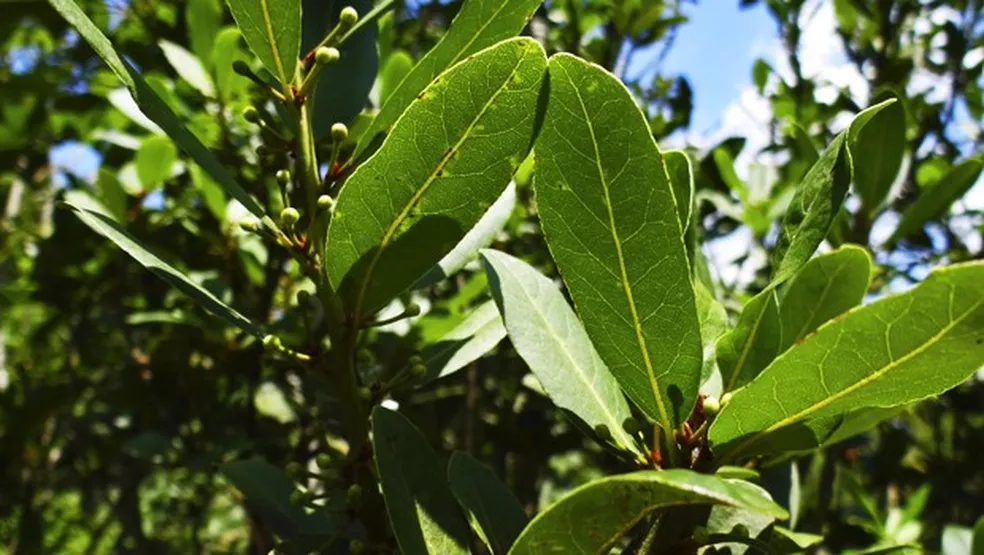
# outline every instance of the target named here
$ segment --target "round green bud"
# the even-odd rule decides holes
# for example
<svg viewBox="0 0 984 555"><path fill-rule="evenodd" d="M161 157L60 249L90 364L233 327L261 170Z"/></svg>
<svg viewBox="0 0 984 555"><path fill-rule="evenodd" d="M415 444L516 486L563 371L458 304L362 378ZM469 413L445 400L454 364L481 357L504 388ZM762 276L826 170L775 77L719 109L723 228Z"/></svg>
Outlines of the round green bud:
<svg viewBox="0 0 984 555"><path fill-rule="evenodd" d="M721 397L720 402L720 407L723 409L730 401L732 397L732 393L731 392L727 392Z"/></svg>
<svg viewBox="0 0 984 555"><path fill-rule="evenodd" d="M361 555L365 553L366 547L363 541L356 539L352 539L349 543L348 549L350 554L355 555Z"/></svg>
<svg viewBox="0 0 984 555"><path fill-rule="evenodd" d="M707 417L712 417L716 415L720 410L721 404L718 398L713 396L709 396L704 399L703 404L703 408L704 412Z"/></svg>
<svg viewBox="0 0 984 555"><path fill-rule="evenodd" d="M291 477L295 478L301 476L303 469L302 465L296 461L292 461L286 465L285 470L286 474Z"/></svg>
<svg viewBox="0 0 984 555"><path fill-rule="evenodd" d="M251 74L252 72L246 62L242 60L237 60L233 62L232 67L235 73L246 76Z"/></svg>
<svg viewBox="0 0 984 555"><path fill-rule="evenodd" d="M268 334L263 338L262 343L265 348L270 349L275 349L279 350L283 346L280 338L272 334Z"/></svg>
<svg viewBox="0 0 984 555"><path fill-rule="evenodd" d="M414 355L410 357L409 357L408 361L410 365L419 365L423 364L423 358L418 355Z"/></svg>
<svg viewBox="0 0 984 555"><path fill-rule="evenodd" d="M341 142L347 139L349 132L347 126L343 123L334 123L331 128L331 134L333 141L337 142Z"/></svg>
<svg viewBox="0 0 984 555"><path fill-rule="evenodd" d="M260 222L255 218L247 218L240 221L239 225L242 230L248 232L252 232L254 233L260 230Z"/></svg>
<svg viewBox="0 0 984 555"><path fill-rule="evenodd" d="M335 47L319 47L315 54L315 60L317 64L326 65L336 61L340 58L340 52Z"/></svg>
<svg viewBox="0 0 984 555"><path fill-rule="evenodd" d="M419 378L424 376L426 374L427 370L426 366L420 364L416 364L410 367L410 372L411 376L415 378Z"/></svg>
<svg viewBox="0 0 984 555"><path fill-rule="evenodd" d="M258 124L261 120L259 112L256 108L252 106L247 106L243 111L243 117L248 123Z"/></svg>
<svg viewBox="0 0 984 555"><path fill-rule="evenodd" d="M641 433L642 429L639 423L636 419L632 418L627 418L623 423L623 429L631 435L635 435Z"/></svg>
<svg viewBox="0 0 984 555"><path fill-rule="evenodd" d="M321 469L325 469L330 466L332 461L331 456L326 453L321 453L316 456L316 462L317 466Z"/></svg>
<svg viewBox="0 0 984 555"><path fill-rule="evenodd" d="M414 317L420 315L421 311L420 306L414 303L410 303L412 304L407 305L406 310L405 308L404 314L408 317Z"/></svg>
<svg viewBox="0 0 984 555"><path fill-rule="evenodd" d="M369 387L361 387L359 390L359 394L360 398L364 401L370 401L372 397L372 393Z"/></svg>
<svg viewBox="0 0 984 555"><path fill-rule="evenodd" d="M358 484L352 484L348 489L346 493L346 506L351 509L357 508L361 501L363 490Z"/></svg>
<svg viewBox="0 0 984 555"><path fill-rule="evenodd" d="M289 171L285 169L277 170L276 176L276 180L281 186L285 186L290 183L291 179L291 175Z"/></svg>
<svg viewBox="0 0 984 555"><path fill-rule="evenodd" d="M264 157L271 154L271 150L265 145L261 145L257 146L255 150L256 154L261 157Z"/></svg>
<svg viewBox="0 0 984 555"><path fill-rule="evenodd" d="M595 426L594 430L599 439L603 441L612 441L612 435L610 429L605 424L600 424Z"/></svg>
<svg viewBox="0 0 984 555"><path fill-rule="evenodd" d="M334 205L334 200L328 195L320 195L317 200L317 204L320 209L324 210L331 209Z"/></svg>
<svg viewBox="0 0 984 555"><path fill-rule="evenodd" d="M699 545L703 545L707 544L710 538L710 535L707 528L703 526L698 526L694 528L692 535L692 539Z"/></svg>
<svg viewBox="0 0 984 555"><path fill-rule="evenodd" d="M299 490L294 490L290 495L290 503L293 505L302 505L306 504L308 498L306 492Z"/></svg>
<svg viewBox="0 0 984 555"><path fill-rule="evenodd" d="M283 209L280 216L281 222L284 226L288 228L292 227L299 221L300 217L298 210L292 207L288 207Z"/></svg>
<svg viewBox="0 0 984 555"><path fill-rule="evenodd" d="M354 7L350 6L346 6L340 13L339 20L340 24L347 27L351 27L358 21L359 15L357 11Z"/></svg>

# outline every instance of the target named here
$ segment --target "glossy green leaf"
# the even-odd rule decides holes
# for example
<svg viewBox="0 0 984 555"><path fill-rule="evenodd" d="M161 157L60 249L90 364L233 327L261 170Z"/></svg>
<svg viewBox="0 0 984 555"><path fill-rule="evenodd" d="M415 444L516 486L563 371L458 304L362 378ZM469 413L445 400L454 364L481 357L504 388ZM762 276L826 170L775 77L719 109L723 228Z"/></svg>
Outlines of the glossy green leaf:
<svg viewBox="0 0 984 555"><path fill-rule="evenodd" d="M259 337L262 333L258 326L232 308L225 304L211 293L149 251L112 219L91 209L74 204L65 203L87 226L113 242L133 258L153 273L192 298L214 314L249 333Z"/></svg>
<svg viewBox="0 0 984 555"><path fill-rule="evenodd" d="M423 379L427 381L445 377L454 373L477 360L493 349L507 335L494 301L488 301L474 310L460 323L435 343L424 348L420 355L428 371Z"/></svg>
<svg viewBox="0 0 984 555"><path fill-rule="evenodd" d="M642 471L604 478L587 484L575 490L534 518L517 540L510 553L516 555L566 552L587 553L606 553L634 524L655 511L685 506L722 505L738 507L780 519L786 518L786 511L758 493L752 493L745 482L725 479L682 469L672 469L664 471Z"/></svg>
<svg viewBox="0 0 984 555"><path fill-rule="evenodd" d="M555 404L580 418L603 439L610 438L618 448L639 452L636 442L624 429L625 422L633 416L619 386L595 350L582 326L554 282L520 260L499 251L485 250L482 255L492 292L510 339L519 355L523 358Z"/></svg>
<svg viewBox="0 0 984 555"><path fill-rule="evenodd" d="M905 293L893 295L857 309L824 326L800 344L781 355L749 385L736 392L710 428L709 436L719 461L728 462L742 456L800 448L822 443L846 413L864 408L899 406L941 393L965 380L984 363L984 263L970 263L935 269L920 285Z"/></svg>
<svg viewBox="0 0 984 555"><path fill-rule="evenodd" d="M246 87L248 82L246 78L235 73L232 68L233 63L238 60L245 61L246 57L244 51L241 47L241 34L237 27L228 26L217 33L212 54L212 59L214 67L216 89L221 98L230 98Z"/></svg>
<svg viewBox="0 0 984 555"><path fill-rule="evenodd" d="M171 176L172 167L177 160L178 152L172 141L168 138L163 136L151 136L144 140L136 154L135 159L137 174L143 189L151 188L162 183Z"/></svg>
<svg viewBox="0 0 984 555"><path fill-rule="evenodd" d="M782 527L774 527L769 544L780 553L786 554L797 553L801 553L812 547L820 544L824 540L823 536L812 534L792 531Z"/></svg>
<svg viewBox="0 0 984 555"><path fill-rule="evenodd" d="M869 431L883 421L896 416L908 409L912 405L903 405L891 407L869 407L850 412L842 417L831 433L825 438L821 447L831 446Z"/></svg>
<svg viewBox="0 0 984 555"><path fill-rule="evenodd" d="M354 33L347 37L339 47L341 58L327 66L320 74L314 96L314 109L312 123L317 136L329 135L332 124L340 122L349 124L353 118L365 108L370 91L376 78L379 60L377 46L378 28L376 20L364 24ZM306 52L315 47L337 22L340 11L347 6L354 7L361 16L365 16L373 7L373 0L303 0L303 51Z"/></svg>
<svg viewBox="0 0 984 555"><path fill-rule="evenodd" d="M248 46L256 56L285 89L294 79L301 43L301 0L226 0L233 16Z"/></svg>
<svg viewBox="0 0 984 555"><path fill-rule="evenodd" d="M617 79L602 68L567 54L559 54L550 59L550 96L543 128L535 146L536 163L534 182L537 206L545 238L596 349L631 399L666 430L675 429L689 416L698 392L701 369L701 339L685 246L667 169L645 119L629 91Z"/></svg>
<svg viewBox="0 0 984 555"><path fill-rule="evenodd" d="M403 50L396 50L388 56L383 66L379 77L380 81L379 100L381 104L385 104L412 69L414 65L414 59L410 54Z"/></svg>
<svg viewBox="0 0 984 555"><path fill-rule="evenodd" d="M664 157L670 182L672 187L681 229L686 233L690 223L695 189L693 169L690 159L684 151L678 150L672 150L664 153Z"/></svg>
<svg viewBox="0 0 984 555"><path fill-rule="evenodd" d="M199 58L178 44L166 40L162 40L158 43L165 57L177 74L185 81L205 96L212 98L215 94L215 88L210 75Z"/></svg>
<svg viewBox="0 0 984 555"><path fill-rule="evenodd" d="M478 52L516 35L522 30L536 9L542 4L542 0L467 0L464 4L441 41L422 58L406 76L382 107L356 148L353 157L357 160L367 153L380 133L386 133L423 90L440 74L453 65Z"/></svg>
<svg viewBox="0 0 984 555"><path fill-rule="evenodd" d="M701 329L701 337L703 345L702 354L703 361L701 375L702 393L720 396L720 391L707 391L703 389L708 380L719 370L716 358L716 344L719 338L728 331L729 322L727 313L723 305L717 300L704 283L698 280L694 280L695 301Z"/></svg>
<svg viewBox="0 0 984 555"><path fill-rule="evenodd" d="M188 37L191 50L198 59L208 67L212 64L212 55L217 36L220 30L224 13L219 0L189 0L185 5L185 20L188 31Z"/></svg>
<svg viewBox="0 0 984 555"><path fill-rule="evenodd" d="M186 128L172 110L152 88L143 80L136 70L119 56L108 39L87 17L74 0L49 0L50 3L79 33L127 88L144 114L158 125L188 155L205 169L223 188L228 194L240 202L250 212L261 219L264 215L264 211L254 198L247 194L207 147L193 134Z"/></svg>
<svg viewBox="0 0 984 555"><path fill-rule="evenodd" d="M283 538L309 539L316 545L326 544L345 525L343 519L329 516L324 512L307 513L303 507L290 503L290 496L297 486L282 470L261 459L249 459L225 463L219 467L221 474L241 492L247 504L274 533Z"/></svg>
<svg viewBox="0 0 984 555"><path fill-rule="evenodd" d="M745 305L733 329L722 335L716 345L717 363L722 375L723 392L732 391L750 382L764 369L768 366L780 351L781 331L781 321L774 289L769 288L754 297Z"/></svg>
<svg viewBox="0 0 984 555"><path fill-rule="evenodd" d="M400 553L411 555L468 553L468 531L466 523L449 488L443 465L422 434L412 423L399 413L377 406L372 413L372 422L374 455L388 515L399 546Z"/></svg>
<svg viewBox="0 0 984 555"><path fill-rule="evenodd" d="M128 195L115 173L104 167L100 167L96 181L96 189L99 199L105 206L111 215L118 221L126 221L126 211L128 203Z"/></svg>
<svg viewBox="0 0 984 555"><path fill-rule="evenodd" d="M884 201L901 168L906 146L905 135L906 128L905 111L901 102L896 101L876 113L870 122L851 134L849 139L854 171L854 183L855 189L861 199L863 209L872 214Z"/></svg>
<svg viewBox="0 0 984 555"><path fill-rule="evenodd" d="M760 538L775 521L776 516L739 506L729 505L714 505L711 509L706 521L706 529L711 534L734 534L756 539ZM761 504L773 503L772 499L768 492L760 486L741 480L732 480L733 487L744 490L746 495L750 497L758 497ZM733 542L714 543L715 548L719 550L725 550L732 555L743 555L747 553L758 555L760 551L750 547L747 543Z"/></svg>
<svg viewBox="0 0 984 555"><path fill-rule="evenodd" d="M522 505L490 468L467 454L457 452L452 455L448 470L448 479L452 492L464 509L471 513L478 522L491 550L494 555L506 554L527 523L527 518Z"/></svg>
<svg viewBox="0 0 984 555"><path fill-rule="evenodd" d="M789 284L782 297L779 309L782 333L781 351L785 350L817 329L820 325L860 304L868 290L872 272L872 262L866 250L857 246L847 245L835 251L812 258Z"/></svg>
<svg viewBox="0 0 984 555"><path fill-rule="evenodd" d="M912 234L919 230L923 224L940 217L976 183L984 167L984 158L976 157L964 161L958 164L943 177L923 190L914 203L904 212L896 230L893 234L890 243L896 241Z"/></svg>
<svg viewBox="0 0 984 555"><path fill-rule="evenodd" d="M505 189L514 171L529 151L537 128L537 108L546 62L542 48L533 39L519 38L494 46L457 65L428 87L397 123L380 150L351 175L340 193L329 230L325 259L329 278L345 303L346 311L361 318L374 312L419 279L463 238Z"/></svg>

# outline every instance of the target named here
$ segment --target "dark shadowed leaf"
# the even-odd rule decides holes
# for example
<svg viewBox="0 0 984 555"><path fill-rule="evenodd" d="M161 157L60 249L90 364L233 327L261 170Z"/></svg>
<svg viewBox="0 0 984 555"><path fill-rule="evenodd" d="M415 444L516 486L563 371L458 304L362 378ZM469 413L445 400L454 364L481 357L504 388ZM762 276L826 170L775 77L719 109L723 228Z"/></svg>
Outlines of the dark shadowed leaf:
<svg viewBox="0 0 984 555"><path fill-rule="evenodd" d="M767 367L779 352L781 337L781 322L775 292L770 288L755 296L745 305L733 329L722 335L716 345L717 363L722 375L723 392L731 391L748 383Z"/></svg>
<svg viewBox="0 0 984 555"><path fill-rule="evenodd" d="M467 454L457 452L452 455L448 470L448 478L451 490L463 508L472 514L479 524L494 555L505 554L526 525L527 518L522 505L490 468Z"/></svg>
<svg viewBox="0 0 984 555"><path fill-rule="evenodd" d="M491 350L507 335L494 301L488 301L471 312L463 321L434 343L424 348L420 355L428 371L423 380L431 380L445 377L454 373L483 356Z"/></svg>

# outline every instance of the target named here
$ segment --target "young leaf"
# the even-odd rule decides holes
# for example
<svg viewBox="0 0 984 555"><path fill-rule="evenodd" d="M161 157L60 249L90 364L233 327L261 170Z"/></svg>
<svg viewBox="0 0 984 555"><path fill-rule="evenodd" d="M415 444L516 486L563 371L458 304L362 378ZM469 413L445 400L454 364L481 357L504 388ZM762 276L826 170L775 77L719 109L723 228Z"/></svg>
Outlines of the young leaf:
<svg viewBox="0 0 984 555"><path fill-rule="evenodd" d="M189 0L185 6L185 20L188 31L189 43L192 51L202 63L208 67L212 66L212 55L217 36L220 30L224 13L218 0Z"/></svg>
<svg viewBox="0 0 984 555"><path fill-rule="evenodd" d="M546 62L542 47L530 38L518 38L495 45L454 67L427 88L401 118L379 151L349 177L339 196L329 230L325 260L330 281L342 297L348 312L360 319L372 313L414 283L460 241L505 189L513 173L528 152L537 128L537 108Z"/></svg>
<svg viewBox="0 0 984 555"><path fill-rule="evenodd" d="M724 307L714 296L702 281L695 279L694 284L696 306L701 328L701 335L703 346L703 361L701 375L701 383L703 387L717 370L719 371L715 355L716 351L715 346L718 340L728 329L728 316ZM720 395L720 391L712 392L701 390L706 394Z"/></svg>
<svg viewBox="0 0 984 555"><path fill-rule="evenodd" d="M225 169L214 155L196 136L186 129L177 116L158 94L141 78L137 71L117 54L109 40L89 19L79 7L74 0L49 0L50 3L79 33L129 90L137 104L146 116L155 122L188 155L206 170L223 188L227 193L238 201L250 212L258 218L264 218L264 211L257 201L246 192Z"/></svg>
<svg viewBox="0 0 984 555"><path fill-rule="evenodd" d="M435 343L426 347L420 354L428 371L423 380L427 381L448 376L480 358L490 351L507 335L494 301L488 301L477 308L458 325Z"/></svg>
<svg viewBox="0 0 984 555"><path fill-rule="evenodd" d="M984 166L984 157L975 157L959 163L943 177L922 191L914 203L906 210L888 243L892 243L910 235L920 229L923 224L941 216L975 184Z"/></svg>
<svg viewBox="0 0 984 555"><path fill-rule="evenodd" d="M749 490L745 482L720 478L683 469L673 469L662 471L642 471L604 478L587 484L575 490L537 516L522 533L510 551L511 555L569 552L586 553L607 553L620 537L643 518L655 511L685 506L720 505L738 507L780 519L788 517L783 509L756 491Z"/></svg>
<svg viewBox="0 0 984 555"><path fill-rule="evenodd" d="M690 225L695 187L693 169L689 156L682 150L672 150L664 153L668 176L672 187L681 229L686 232Z"/></svg>
<svg viewBox="0 0 984 555"><path fill-rule="evenodd" d="M667 169L645 119L629 91L605 69L564 53L550 59L550 96L543 128L536 144L534 188L544 236L595 347L630 398L665 430L674 430L689 416L697 396L701 370L701 341L687 255Z"/></svg>
<svg viewBox="0 0 984 555"><path fill-rule="evenodd" d="M178 44L166 40L162 40L158 43L165 57L178 75L206 97L215 97L215 89L211 78L200 59Z"/></svg>
<svg viewBox="0 0 984 555"><path fill-rule="evenodd" d="M575 314L553 282L522 261L498 251L484 250L481 255L489 278L489 284L510 338L516 350L529 366L555 404L577 416L602 437L609 436L615 445L622 449L638 452L635 441L624 429L625 422L632 416L627 403L616 381L595 350Z"/></svg>
<svg viewBox="0 0 984 555"><path fill-rule="evenodd" d="M805 437L815 445L822 443L846 413L868 407L894 407L939 394L967 379L984 361L984 263L969 263L933 270L924 282L906 293L890 296L852 311L823 327L804 341L779 357L749 385L735 393L710 428L709 437L720 462L728 462L738 457L803 447L800 443Z"/></svg>
<svg viewBox="0 0 984 555"><path fill-rule="evenodd" d="M404 50L395 50L387 58L380 73L379 102L383 104L387 101L410 72L414 65L414 60L412 56Z"/></svg>
<svg viewBox="0 0 984 555"><path fill-rule="evenodd" d="M905 151L905 112L901 102L896 101L875 114L869 123L850 134L849 141L854 169L854 187L862 201L862 208L871 215L885 199L900 169Z"/></svg>
<svg viewBox="0 0 984 555"><path fill-rule="evenodd" d="M95 211L74 204L66 203L86 225L115 244L153 273L192 298L214 314L223 318L231 324L255 336L259 337L263 335L259 327L183 274L150 252L114 221L108 217Z"/></svg>
<svg viewBox="0 0 984 555"><path fill-rule="evenodd" d="M143 141L135 157L136 168L140 183L145 190L160 184L170 177L173 165L177 160L177 149L169 138L162 136L150 136Z"/></svg>
<svg viewBox="0 0 984 555"><path fill-rule="evenodd" d="M371 147L377 135L387 132L414 100L439 74L469 56L518 34L538 7L542 4L542 0L466 0L442 40L418 62L388 98L357 145L352 159L360 159Z"/></svg>
<svg viewBox="0 0 984 555"><path fill-rule="evenodd" d="M779 352L782 331L779 311L774 289L769 287L751 299L744 307L734 328L721 336L716 345L717 363L722 375L723 392L728 392L740 387L754 379L775 357Z"/></svg>
<svg viewBox="0 0 984 555"><path fill-rule="evenodd" d="M301 0L227 0L232 14L250 49L286 90L289 84L293 81L298 60L301 40Z"/></svg>
<svg viewBox="0 0 984 555"><path fill-rule="evenodd" d="M480 525L493 555L506 554L527 523L527 518L522 506L501 480L484 464L464 453L457 452L452 455L448 470L448 479L452 492L462 507L473 515Z"/></svg>
<svg viewBox="0 0 984 555"><path fill-rule="evenodd" d="M779 310L781 323L782 337L780 352L785 350L817 329L820 325L860 304L868 290L872 271L871 260L866 250L858 246L846 245L837 250L811 259L795 278L790 282L782 297Z"/></svg>
<svg viewBox="0 0 984 555"><path fill-rule="evenodd" d="M412 423L399 413L377 406L372 413L373 444L375 460L387 510L401 553L414 555L468 553L468 532L466 523L449 488L442 464L421 433Z"/></svg>

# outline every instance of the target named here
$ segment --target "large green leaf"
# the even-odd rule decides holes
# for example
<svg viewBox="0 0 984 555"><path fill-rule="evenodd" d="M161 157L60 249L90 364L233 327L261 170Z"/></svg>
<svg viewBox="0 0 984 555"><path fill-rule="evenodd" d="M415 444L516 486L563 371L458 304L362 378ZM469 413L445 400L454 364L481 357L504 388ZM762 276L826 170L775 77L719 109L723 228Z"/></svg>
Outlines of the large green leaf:
<svg viewBox="0 0 984 555"><path fill-rule="evenodd" d="M560 54L550 58L550 96L543 128L537 141L534 184L539 215L547 243L595 347L630 398L666 430L676 429L690 414L699 388L702 348L689 267L674 195L664 162L645 119L631 94L617 79L602 68L567 54Z"/></svg>
<svg viewBox="0 0 984 555"><path fill-rule="evenodd" d="M171 266L149 251L127 232L109 217L94 210L74 204L65 203L86 225L115 244L153 273L192 298L214 314L255 336L261 336L262 332L258 326Z"/></svg>
<svg viewBox="0 0 984 555"><path fill-rule="evenodd" d="M780 507L740 480L730 480L682 469L672 469L664 471L642 471L600 479L578 488L534 518L517 540L510 553L514 555L568 552L577 553L607 553L617 540L644 517L656 511L686 506L713 505L727 505L782 519L788 514Z"/></svg>
<svg viewBox="0 0 984 555"><path fill-rule="evenodd" d="M777 301L774 289L770 287L752 298L745 306L739 316L734 328L721 336L716 345L717 362L722 375L723 392L731 391L753 380L762 370L768 366L779 352L781 337L781 324Z"/></svg>
<svg viewBox="0 0 984 555"><path fill-rule="evenodd" d="M837 250L811 259L795 278L790 282L781 299L779 311L782 331L781 352L817 329L820 325L860 304L868 290L872 271L871 259L866 250L858 246L846 245Z"/></svg>
<svg viewBox="0 0 984 555"><path fill-rule="evenodd" d="M249 47L282 86L286 90L294 78L299 56L301 40L301 0L227 0L231 12Z"/></svg>
<svg viewBox="0 0 984 555"><path fill-rule="evenodd" d="M943 177L922 191L918 198L904 213L889 242L893 242L908 236L920 229L923 224L941 216L975 184L984 166L984 157L979 156L964 161L954 167Z"/></svg>
<svg viewBox="0 0 984 555"><path fill-rule="evenodd" d="M375 460L390 522L397 539L401 553L409 555L468 553L468 532L467 525L449 488L444 467L419 430L401 414L381 407L376 407L372 414L373 442Z"/></svg>
<svg viewBox="0 0 984 555"><path fill-rule="evenodd" d="M822 443L845 415L862 408L899 406L941 393L965 380L984 363L984 263L971 263L936 269L914 290L885 298L855 310L828 324L779 357L751 383L736 393L711 426L709 437L720 462L760 453L807 448Z"/></svg>
<svg viewBox="0 0 984 555"><path fill-rule="evenodd" d="M424 348L420 355L428 371L422 380L431 380L446 377L482 357L491 350L507 335L494 302L489 300L474 310L459 324L434 343Z"/></svg>
<svg viewBox="0 0 984 555"><path fill-rule="evenodd" d="M854 186L862 202L862 208L872 215L885 199L900 169L905 151L905 112L901 102L896 101L875 114L871 121L849 136L849 141L854 169Z"/></svg>
<svg viewBox="0 0 984 555"><path fill-rule="evenodd" d="M340 59L327 66L320 74L314 96L314 112L312 121L315 132L320 136L329 135L332 124L340 122L348 124L364 108L376 77L378 66L378 53L377 46L378 26L376 20L362 25L339 46ZM303 38L302 47L305 52L315 47L325 35L335 24L342 9L347 6L354 7L361 16L365 16L373 7L372 0L303 0Z"/></svg>
<svg viewBox="0 0 984 555"><path fill-rule="evenodd" d="M250 212L261 219L265 215L259 203L244 190L221 164L215 156L196 136L186 129L178 117L158 94L143 80L134 68L117 54L109 40L85 15L74 0L48 0L51 4L79 33L127 88L144 114L162 128L167 135L171 137L178 146L216 180L227 193L238 201Z"/></svg>
<svg viewBox="0 0 984 555"><path fill-rule="evenodd" d="M448 478L451 490L464 509L471 513L478 522L493 555L506 554L527 523L527 518L522 506L516 498L490 468L466 454L458 452L453 454L448 469Z"/></svg>
<svg viewBox="0 0 984 555"><path fill-rule="evenodd" d="M353 158L358 159L371 147L377 135L387 132L421 92L442 72L471 55L519 33L537 8L542 4L542 0L467 0L439 43L419 61L388 98L355 149Z"/></svg>
<svg viewBox="0 0 984 555"><path fill-rule="evenodd" d="M489 284L510 338L516 350L529 366L553 401L561 408L570 411L598 433L601 439L610 438L618 448L639 452L635 441L623 428L632 415L618 384L595 350L577 317L553 282L522 261L498 251L486 250L481 253L489 278Z"/></svg>
<svg viewBox="0 0 984 555"><path fill-rule="evenodd" d="M379 151L354 172L342 189L330 224L325 261L330 280L342 297L347 311L360 318L372 313L413 284L459 242L503 192L516 168L528 153L537 129L537 109L546 61L542 48L532 39L518 38L495 45L454 67L426 89L401 118Z"/></svg>

